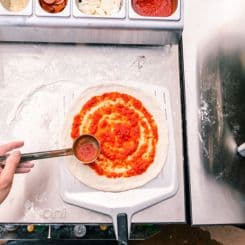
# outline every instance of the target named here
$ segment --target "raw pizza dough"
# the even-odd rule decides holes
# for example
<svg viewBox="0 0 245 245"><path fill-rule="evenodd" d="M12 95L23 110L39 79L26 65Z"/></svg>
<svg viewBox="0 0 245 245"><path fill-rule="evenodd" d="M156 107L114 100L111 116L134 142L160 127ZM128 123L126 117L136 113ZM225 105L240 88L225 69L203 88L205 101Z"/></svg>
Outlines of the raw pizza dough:
<svg viewBox="0 0 245 245"><path fill-rule="evenodd" d="M84 104L94 96L109 92L116 92L125 93L134 97L140 100L148 111L151 113L158 127L158 144L157 142L155 157L153 162L143 174L124 178L108 178L97 174L94 170L78 161L74 157L68 158L66 164L72 175L88 186L99 190L117 192L136 188L142 186L156 177L161 171L164 165L167 156L168 148L168 132L167 123L163 112L153 96L148 95L139 89L129 87L121 85L106 84L92 87L84 90L77 101L75 101L74 105L71 109L64 127L64 137L66 145L70 147L73 141L70 135L72 127L73 117L78 114Z"/></svg>

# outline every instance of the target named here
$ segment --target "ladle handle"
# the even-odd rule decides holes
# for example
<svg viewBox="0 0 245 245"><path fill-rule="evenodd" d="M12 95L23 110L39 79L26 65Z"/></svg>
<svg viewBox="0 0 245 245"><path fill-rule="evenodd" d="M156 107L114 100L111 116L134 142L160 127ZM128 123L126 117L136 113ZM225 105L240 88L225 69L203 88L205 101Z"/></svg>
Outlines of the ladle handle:
<svg viewBox="0 0 245 245"><path fill-rule="evenodd" d="M64 156L73 155L73 150L70 148L66 149L57 150L45 151L41 152L27 153L21 154L21 157L20 162L24 162L29 161L41 159L51 158ZM9 155L10 154L5 154L7 155L0 156L0 165L4 165L4 163L6 159Z"/></svg>

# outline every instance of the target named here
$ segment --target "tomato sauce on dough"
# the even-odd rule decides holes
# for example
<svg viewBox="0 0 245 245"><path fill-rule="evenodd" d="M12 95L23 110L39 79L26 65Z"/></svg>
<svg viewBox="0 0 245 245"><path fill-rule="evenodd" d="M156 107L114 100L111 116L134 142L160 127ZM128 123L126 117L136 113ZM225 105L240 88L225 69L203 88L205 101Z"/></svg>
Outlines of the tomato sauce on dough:
<svg viewBox="0 0 245 245"><path fill-rule="evenodd" d="M83 105L78 115L74 115L71 133L72 140L76 138L81 134L90 134L95 135L100 142L101 146L101 151L96 161L88 165L91 168L99 175L105 176L109 178L130 177L144 173L153 162L155 157L156 147L158 140L158 132L156 123L152 116L138 99L125 93L113 92L109 92L98 96L94 96Z"/></svg>

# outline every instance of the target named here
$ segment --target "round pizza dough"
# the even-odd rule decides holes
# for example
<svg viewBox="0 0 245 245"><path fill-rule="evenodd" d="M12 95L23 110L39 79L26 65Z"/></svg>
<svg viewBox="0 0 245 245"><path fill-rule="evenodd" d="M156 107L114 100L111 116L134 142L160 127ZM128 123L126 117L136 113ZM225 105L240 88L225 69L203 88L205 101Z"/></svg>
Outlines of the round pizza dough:
<svg viewBox="0 0 245 245"><path fill-rule="evenodd" d="M164 165L168 151L168 128L163 109L162 111L159 105L153 96L148 95L138 88L128 87L123 85L105 84L91 87L83 91L71 109L64 127L64 131L63 139L65 140L65 144L69 147L71 146L73 141L70 135L72 127L73 117L78 114L85 103L94 96L109 92L115 92L125 93L134 97L140 100L148 111L152 114L158 128L158 140L155 157L153 162L143 174L131 177L109 178L98 175L94 170L78 161L75 157L67 158L66 165L71 173L73 175L83 183L88 186L103 191L118 192L136 188L142 186L156 177L161 171Z"/></svg>

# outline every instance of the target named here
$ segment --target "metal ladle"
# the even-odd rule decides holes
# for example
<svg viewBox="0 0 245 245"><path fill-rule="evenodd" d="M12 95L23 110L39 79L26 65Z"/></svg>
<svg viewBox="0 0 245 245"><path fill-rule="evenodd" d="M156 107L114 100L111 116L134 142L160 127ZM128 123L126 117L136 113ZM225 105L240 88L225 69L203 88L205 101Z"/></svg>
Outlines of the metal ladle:
<svg viewBox="0 0 245 245"><path fill-rule="evenodd" d="M100 152L100 144L97 138L92 135L88 134L83 134L76 138L73 143L72 148L63 149L59 150L44 151L40 152L28 153L21 154L20 163L23 162L31 161L41 159L51 158L58 157L74 155L77 159L85 164L88 164L95 161L97 158ZM95 158L87 162L81 160L77 154L77 147L86 143L91 143L97 150L97 152ZM5 161L9 155L10 154L5 154L7 155L0 156L0 166L5 165Z"/></svg>

